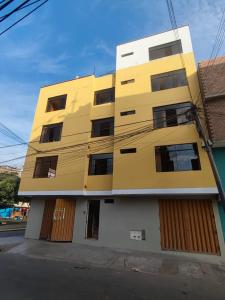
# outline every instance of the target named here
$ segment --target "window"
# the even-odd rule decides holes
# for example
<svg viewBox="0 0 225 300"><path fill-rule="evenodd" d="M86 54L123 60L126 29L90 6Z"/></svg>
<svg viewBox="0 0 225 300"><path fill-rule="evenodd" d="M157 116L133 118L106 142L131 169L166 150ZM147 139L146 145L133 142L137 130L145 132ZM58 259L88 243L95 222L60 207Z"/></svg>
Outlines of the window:
<svg viewBox="0 0 225 300"><path fill-rule="evenodd" d="M200 170L201 169L198 151L197 144L195 143L193 144L183 144L164 146L159 146L155 147L156 163L156 171L159 172L182 171L196 170Z"/></svg>
<svg viewBox="0 0 225 300"><path fill-rule="evenodd" d="M164 57L169 56L180 53L184 52L182 50L181 40L178 40L173 42L161 45L149 48L149 60L152 60Z"/></svg>
<svg viewBox="0 0 225 300"><path fill-rule="evenodd" d="M57 123L55 124L47 125L43 126L42 131L42 133L40 139L40 143L44 143L51 142L60 141L61 137L61 135L63 123Z"/></svg>
<svg viewBox="0 0 225 300"><path fill-rule="evenodd" d="M114 202L114 199L105 199L104 202L106 204L114 204L115 200Z"/></svg>
<svg viewBox="0 0 225 300"><path fill-rule="evenodd" d="M113 155L112 153L109 153L105 154L94 154L90 156L89 169L89 175L97 175L112 174L113 170Z"/></svg>
<svg viewBox="0 0 225 300"><path fill-rule="evenodd" d="M121 81L121 85L123 85L135 82L135 79L128 79L130 80Z"/></svg>
<svg viewBox="0 0 225 300"><path fill-rule="evenodd" d="M191 107L192 107L191 103L187 102L188 103L182 103L176 104L157 107L153 108L154 128L159 128L175 126L185 124L190 124L192 121L192 116Z"/></svg>
<svg viewBox="0 0 225 300"><path fill-rule="evenodd" d="M137 112L135 110L131 110L129 111L120 112L120 115L123 116L134 114Z"/></svg>
<svg viewBox="0 0 225 300"><path fill-rule="evenodd" d="M101 119L92 121L92 132L91 137L98 137L105 136L109 136L114 134L114 118L104 118L106 119Z"/></svg>
<svg viewBox="0 0 225 300"><path fill-rule="evenodd" d="M40 157L36 158L36 163L33 177L36 178L54 178L56 175L56 170L58 158L58 156L49 156L47 157Z"/></svg>
<svg viewBox="0 0 225 300"><path fill-rule="evenodd" d="M122 57L126 57L134 54L134 52L128 52L130 53L125 53L120 56Z"/></svg>
<svg viewBox="0 0 225 300"><path fill-rule="evenodd" d="M184 69L180 69L182 70L178 70L170 72L159 74L151 76L151 79L152 91L158 91L167 89L174 88L187 85L186 73Z"/></svg>
<svg viewBox="0 0 225 300"><path fill-rule="evenodd" d="M106 89L98 91L95 92L95 100L94 104L97 105L113 102L115 101L115 88L108 88L110 89Z"/></svg>
<svg viewBox="0 0 225 300"><path fill-rule="evenodd" d="M48 99L47 107L46 108L46 112L49 112L59 110L65 109L66 103L67 95L59 95L61 96L52 97Z"/></svg>
<svg viewBox="0 0 225 300"><path fill-rule="evenodd" d="M128 148L126 149L120 149L120 153L123 154L132 153L136 153L136 148Z"/></svg>

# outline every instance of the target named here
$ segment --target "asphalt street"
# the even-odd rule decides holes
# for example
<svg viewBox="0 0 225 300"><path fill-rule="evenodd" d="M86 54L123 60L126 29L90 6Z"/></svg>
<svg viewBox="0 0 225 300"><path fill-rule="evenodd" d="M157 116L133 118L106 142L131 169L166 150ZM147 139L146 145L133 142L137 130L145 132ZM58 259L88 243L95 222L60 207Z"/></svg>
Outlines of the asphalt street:
<svg viewBox="0 0 225 300"><path fill-rule="evenodd" d="M71 263L33 258L29 258L25 256L5 253L0 254L0 255L0 298L6 300L13 300L11 299L24 300L42 299L51 300L63 299L84 300L88 299L97 300L117 300L126 299L159 300L163 299L168 300L177 300L188 299L193 300L197 299L212 300L225 300L225 286L223 281L219 283L213 280L207 280L192 278L181 278L178 276L166 276L141 273L130 271L122 271L107 269L82 267Z"/></svg>
<svg viewBox="0 0 225 300"><path fill-rule="evenodd" d="M23 236L24 236L25 232L25 230L16 230L12 231L0 231L0 238L7 237Z"/></svg>

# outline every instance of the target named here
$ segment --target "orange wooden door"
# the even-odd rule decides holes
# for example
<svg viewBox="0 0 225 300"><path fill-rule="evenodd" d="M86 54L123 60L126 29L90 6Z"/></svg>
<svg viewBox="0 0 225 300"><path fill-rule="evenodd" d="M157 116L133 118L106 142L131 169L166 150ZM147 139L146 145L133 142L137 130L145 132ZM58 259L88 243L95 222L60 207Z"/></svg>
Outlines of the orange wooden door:
<svg viewBox="0 0 225 300"><path fill-rule="evenodd" d="M164 250L171 250L178 251L195 252L219 255L220 251L215 221L211 200L178 200L164 199L159 201L160 215L161 248Z"/></svg>
<svg viewBox="0 0 225 300"><path fill-rule="evenodd" d="M50 239L52 230L53 219L53 215L55 207L55 203L56 203L55 199L46 199L45 202L44 212L43 215L41 228L40 235L40 239L46 239L46 240Z"/></svg>
<svg viewBox="0 0 225 300"><path fill-rule="evenodd" d="M53 220L51 236L50 240L53 241L72 241L73 235L73 231L75 215L75 206L76 202L75 199L71 199L67 198L63 199L62 198L58 198L57 200L56 198L56 203L53 216Z"/></svg>

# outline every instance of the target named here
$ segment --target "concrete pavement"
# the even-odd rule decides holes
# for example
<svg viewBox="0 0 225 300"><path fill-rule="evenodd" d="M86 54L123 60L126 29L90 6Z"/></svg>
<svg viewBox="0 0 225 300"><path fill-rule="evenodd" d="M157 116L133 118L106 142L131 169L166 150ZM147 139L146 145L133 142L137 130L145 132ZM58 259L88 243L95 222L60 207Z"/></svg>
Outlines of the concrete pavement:
<svg viewBox="0 0 225 300"><path fill-rule="evenodd" d="M24 242L24 236L25 230L10 231L6 230L8 231L0 231L0 251L3 252L7 251L12 248L18 245L19 245Z"/></svg>
<svg viewBox="0 0 225 300"><path fill-rule="evenodd" d="M225 264L213 264L183 256L174 256L165 251L165 254L158 254L136 251L113 250L109 248L90 246L73 243L54 243L43 241L27 240L18 246L11 249L8 253L42 259L54 260L71 262L82 267L94 267L109 268L119 270L129 270L152 275L165 275L178 276L186 278L196 278L200 279L209 278L217 278L219 282L225 282Z"/></svg>

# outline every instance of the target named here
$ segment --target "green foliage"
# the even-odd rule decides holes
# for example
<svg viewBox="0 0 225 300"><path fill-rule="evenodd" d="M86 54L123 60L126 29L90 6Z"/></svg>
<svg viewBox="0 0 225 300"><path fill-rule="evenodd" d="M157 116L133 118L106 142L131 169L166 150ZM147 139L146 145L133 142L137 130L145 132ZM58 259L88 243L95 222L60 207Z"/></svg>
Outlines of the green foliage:
<svg viewBox="0 0 225 300"><path fill-rule="evenodd" d="M20 179L17 175L11 174L1 173L0 176L0 207L8 207L13 206L13 204L18 202L18 191L20 180Z"/></svg>

